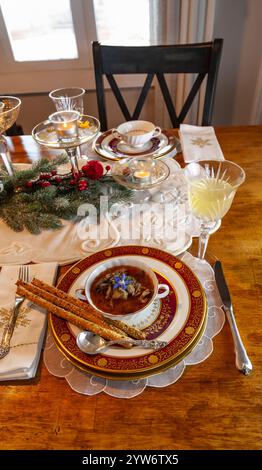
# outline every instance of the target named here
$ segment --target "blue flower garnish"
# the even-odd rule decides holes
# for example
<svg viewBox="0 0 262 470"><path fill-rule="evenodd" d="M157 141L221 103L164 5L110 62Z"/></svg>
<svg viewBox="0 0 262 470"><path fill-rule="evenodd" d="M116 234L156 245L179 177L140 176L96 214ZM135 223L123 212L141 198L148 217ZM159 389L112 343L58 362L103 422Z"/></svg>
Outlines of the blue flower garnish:
<svg viewBox="0 0 262 470"><path fill-rule="evenodd" d="M114 276L114 282L113 289L122 288L120 289L126 290L127 286L128 285L133 282L132 278L131 278L124 273L119 276Z"/></svg>

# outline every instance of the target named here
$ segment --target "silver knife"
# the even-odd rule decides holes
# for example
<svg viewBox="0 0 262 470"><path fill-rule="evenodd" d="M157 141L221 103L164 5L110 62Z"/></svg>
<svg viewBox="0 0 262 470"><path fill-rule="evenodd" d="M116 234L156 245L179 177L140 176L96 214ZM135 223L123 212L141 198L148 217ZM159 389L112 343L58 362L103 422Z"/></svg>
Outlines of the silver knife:
<svg viewBox="0 0 262 470"><path fill-rule="evenodd" d="M236 367L245 375L249 375L252 370L252 364L248 356L240 336L234 315L233 308L229 292L224 276L221 263L220 261L216 261L214 267L215 278L216 282L227 318L230 326L233 338L235 351L236 361Z"/></svg>

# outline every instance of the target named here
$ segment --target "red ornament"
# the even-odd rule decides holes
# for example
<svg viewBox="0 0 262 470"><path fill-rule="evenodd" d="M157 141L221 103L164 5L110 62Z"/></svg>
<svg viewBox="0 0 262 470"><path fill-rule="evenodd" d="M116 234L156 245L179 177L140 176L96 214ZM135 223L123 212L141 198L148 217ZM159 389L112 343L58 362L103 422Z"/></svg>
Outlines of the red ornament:
<svg viewBox="0 0 262 470"><path fill-rule="evenodd" d="M100 162L96 161L91 161L82 167L82 170L86 176L92 180L96 180L100 179L103 175L104 171L103 166Z"/></svg>
<svg viewBox="0 0 262 470"><path fill-rule="evenodd" d="M43 188L50 186L51 186L51 183L47 181L43 181L39 183L40 187Z"/></svg>
<svg viewBox="0 0 262 470"><path fill-rule="evenodd" d="M25 183L25 186L29 188L31 188L33 186L33 182L31 181L29 181Z"/></svg>

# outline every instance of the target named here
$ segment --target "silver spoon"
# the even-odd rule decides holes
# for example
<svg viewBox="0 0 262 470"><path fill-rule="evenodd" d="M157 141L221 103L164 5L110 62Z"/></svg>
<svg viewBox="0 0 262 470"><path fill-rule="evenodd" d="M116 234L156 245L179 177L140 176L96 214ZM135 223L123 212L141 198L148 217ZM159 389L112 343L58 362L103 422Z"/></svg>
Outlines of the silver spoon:
<svg viewBox="0 0 262 470"><path fill-rule="evenodd" d="M106 341L101 337L97 335L91 333L87 331L83 331L78 334L76 341L78 347L82 351L88 354L96 354L102 351L108 347L115 344L131 344L136 346L140 346L147 349L159 349L165 347L168 343L164 341L148 340L140 340L132 339L124 340L126 339L120 340Z"/></svg>

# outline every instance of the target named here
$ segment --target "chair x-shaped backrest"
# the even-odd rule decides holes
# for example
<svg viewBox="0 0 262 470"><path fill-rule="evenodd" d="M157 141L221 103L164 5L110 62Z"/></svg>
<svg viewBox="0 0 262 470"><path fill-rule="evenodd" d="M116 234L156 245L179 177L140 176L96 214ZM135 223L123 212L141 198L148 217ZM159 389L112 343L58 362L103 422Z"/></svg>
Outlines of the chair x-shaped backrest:
<svg viewBox="0 0 262 470"><path fill-rule="evenodd" d="M206 75L207 79L202 121L202 125L209 125L211 122L216 84L219 66L223 43L223 39L215 39L214 42L182 45L128 47L124 46L105 46L93 41L93 54L99 115L102 131L107 130L107 121L103 75L106 77L124 116L127 121L138 119L155 75L156 76L174 129L183 122ZM164 74L170 74L187 73L196 75L193 85L179 114L176 112ZM147 74L146 78L133 113L131 114L114 77L117 74Z"/></svg>

